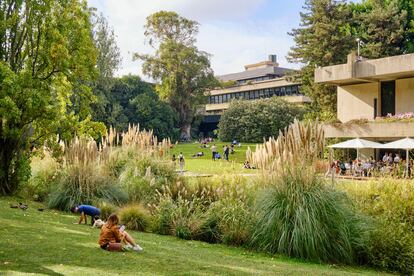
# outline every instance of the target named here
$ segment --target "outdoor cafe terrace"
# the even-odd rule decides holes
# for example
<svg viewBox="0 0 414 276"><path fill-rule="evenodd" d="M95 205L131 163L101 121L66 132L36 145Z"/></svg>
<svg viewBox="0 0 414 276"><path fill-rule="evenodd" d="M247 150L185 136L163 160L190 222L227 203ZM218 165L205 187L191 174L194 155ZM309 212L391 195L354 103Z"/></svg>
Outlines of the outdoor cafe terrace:
<svg viewBox="0 0 414 276"><path fill-rule="evenodd" d="M414 148L414 139L410 138L406 138L385 144L378 143L363 139L358 138L327 146L331 149L330 160L333 160L333 149L356 149L357 153L357 158L352 161L338 160L332 161L328 171L326 172L325 176L358 177L374 177L381 176L404 177L411 177L411 171L413 163L409 156L410 151ZM401 158L399 153L394 154L386 152L380 158L380 160L376 160L372 157L361 160L360 155L360 149L373 149L396 150L405 150L405 159Z"/></svg>

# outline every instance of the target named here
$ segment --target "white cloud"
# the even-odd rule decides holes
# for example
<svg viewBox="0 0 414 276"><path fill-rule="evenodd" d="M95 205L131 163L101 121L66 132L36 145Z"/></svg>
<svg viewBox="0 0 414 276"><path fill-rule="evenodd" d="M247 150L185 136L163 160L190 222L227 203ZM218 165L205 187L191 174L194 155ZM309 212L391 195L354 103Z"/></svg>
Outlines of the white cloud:
<svg viewBox="0 0 414 276"><path fill-rule="evenodd" d="M276 17L271 20L250 19L266 0L160 0L142 1L120 0L90 0L90 5L103 9L103 13L107 16L109 22L114 28L123 59L123 64L117 75L122 75L130 73L142 75L140 62L132 62L132 54L136 52L143 53L149 53L153 50L144 43L143 27L146 17L152 13L161 10L169 10L178 12L182 16L198 21L201 25L198 40L199 49L212 54L212 67L216 74L222 74L235 72L243 70L243 65L264 60L268 54L273 53L277 54L281 66L291 67L284 58L292 42L286 33L289 29L288 23L283 21L283 17Z"/></svg>

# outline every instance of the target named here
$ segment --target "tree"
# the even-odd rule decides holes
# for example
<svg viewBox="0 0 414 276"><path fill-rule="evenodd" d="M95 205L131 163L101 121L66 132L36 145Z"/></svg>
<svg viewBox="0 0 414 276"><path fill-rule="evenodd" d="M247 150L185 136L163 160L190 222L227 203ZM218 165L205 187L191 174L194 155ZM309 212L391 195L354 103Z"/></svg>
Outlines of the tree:
<svg viewBox="0 0 414 276"><path fill-rule="evenodd" d="M191 138L191 126L194 120L197 106L206 102L206 98L205 93L219 84L214 77L213 72L210 66L209 56L206 52L199 51L195 45L196 40L195 36L198 32L198 23L184 18L173 12L160 11L148 17L145 27L145 33L150 45L156 49L155 55L144 55L136 54L135 57L144 61L143 68L143 73L161 83L156 85L156 90L162 99L167 101L171 106L179 115L180 138L187 140Z"/></svg>
<svg viewBox="0 0 414 276"><path fill-rule="evenodd" d="M129 124L138 124L143 128L148 130L152 129L155 135L161 139L169 137L173 139L178 139L178 117L175 111L166 103L161 101L155 92L152 84L143 81L137 76L128 75L121 78L115 78L113 85L107 95L108 104L106 104L102 119L107 126L113 126L119 131L127 130Z"/></svg>
<svg viewBox="0 0 414 276"><path fill-rule="evenodd" d="M115 81L114 76L122 61L119 48L116 42L116 39L114 31L109 25L105 17L102 15L94 15L92 18L94 43L98 53L97 58L97 69L99 74L93 90L95 96L97 97L97 101L92 105L93 111L93 117L95 120L105 122L105 118L107 118L106 110L110 104L110 97L111 89Z"/></svg>
<svg viewBox="0 0 414 276"><path fill-rule="evenodd" d="M276 97L268 99L264 99L253 101L232 101L228 109L224 111L221 117L218 130L220 140L225 141L231 141L235 139L239 141L248 142L260 142L272 136L274 137L278 135L280 130L282 130L293 122L295 118L302 119L305 110L300 106L290 103Z"/></svg>
<svg viewBox="0 0 414 276"><path fill-rule="evenodd" d="M56 139L56 134L63 136L71 134L80 130L92 130L86 125L92 123L87 115L83 113L84 121L73 109L72 98L83 99L91 96L91 91L88 85L93 79L95 75L95 67L96 53L91 36L90 14L86 2L79 0L57 0L27 1L5 0L0 2L0 16L1 20L0 35L0 194L12 194L17 188L19 183L27 178L30 172L29 159L31 153L30 148L43 145L44 141L52 138ZM77 108L83 110L83 101L77 101ZM99 128L100 124L92 124L88 126Z"/></svg>
<svg viewBox="0 0 414 276"><path fill-rule="evenodd" d="M361 55L367 58L378 58L402 54L406 53L411 46L407 45L413 42L408 40L406 36L408 25L407 15L407 10L402 9L399 5L399 1L393 0L387 2L382 0L371 0L356 4L351 5L353 12L355 37L361 38L365 43L361 50Z"/></svg>
<svg viewBox="0 0 414 276"><path fill-rule="evenodd" d="M288 55L288 60L292 62L297 62L305 64L297 77L302 83L302 92L311 97L313 101L313 109L318 112L325 111L329 111L332 115L336 114L336 93L334 87L314 83L314 69L319 66L327 66L346 62L347 55L355 46L355 40L352 36L350 25L351 13L349 8L344 1L330 0L307 0L304 7L305 11L300 13L301 21L300 27L289 33L294 38L295 46L292 47Z"/></svg>

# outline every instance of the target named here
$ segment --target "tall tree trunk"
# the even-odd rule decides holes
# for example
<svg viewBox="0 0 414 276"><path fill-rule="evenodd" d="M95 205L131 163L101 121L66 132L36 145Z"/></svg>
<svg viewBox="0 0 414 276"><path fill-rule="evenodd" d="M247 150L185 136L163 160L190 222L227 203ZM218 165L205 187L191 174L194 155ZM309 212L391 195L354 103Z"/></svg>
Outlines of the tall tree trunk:
<svg viewBox="0 0 414 276"><path fill-rule="evenodd" d="M181 127L180 132L181 130L180 139L184 141L188 141L191 140L191 123L186 123Z"/></svg>
<svg viewBox="0 0 414 276"><path fill-rule="evenodd" d="M13 193L17 189L18 185L17 180L18 182L17 176L19 168L19 164L15 160L18 155L15 151L15 148L13 147L14 143L8 139L3 140L0 144L0 195L9 195Z"/></svg>

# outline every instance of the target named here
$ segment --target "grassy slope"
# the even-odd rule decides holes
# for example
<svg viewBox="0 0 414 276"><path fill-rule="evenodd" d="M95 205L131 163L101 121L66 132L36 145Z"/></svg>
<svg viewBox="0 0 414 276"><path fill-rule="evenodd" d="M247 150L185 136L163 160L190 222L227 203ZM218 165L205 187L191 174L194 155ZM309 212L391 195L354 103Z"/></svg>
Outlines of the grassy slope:
<svg viewBox="0 0 414 276"><path fill-rule="evenodd" d="M212 160L211 146L215 143L219 152L223 157L223 146L230 143L219 142L209 143L210 148L201 148L199 143L185 143L174 146L171 154L175 154L177 156L182 151L186 161L185 170L196 173L215 174L238 173L251 174L257 171L243 169L243 163L245 160L245 153L249 145L253 151L255 148L255 144L242 144L242 148L235 147L235 153L229 155L229 162L222 160L218 160L214 162ZM204 156L200 157L191 157L198 152L204 152Z"/></svg>
<svg viewBox="0 0 414 276"><path fill-rule="evenodd" d="M0 198L0 274L20 274L26 272L39 274L58 275L91 275L124 274L157 275L238 275L258 274L263 275L287 274L298 275L323 275L376 274L376 272L345 267L335 267L324 265L303 263L284 258L279 258L257 253L253 253L243 249L192 241L185 241L172 237L145 233L131 232L135 239L144 247L145 251L140 254L134 252L122 253L112 253L101 250L96 243L99 231L88 226L72 224L77 218L69 214L52 211L39 212L35 208L38 204L31 203L29 208L26 212L16 209L9 209L9 202L15 202L12 198Z"/></svg>

